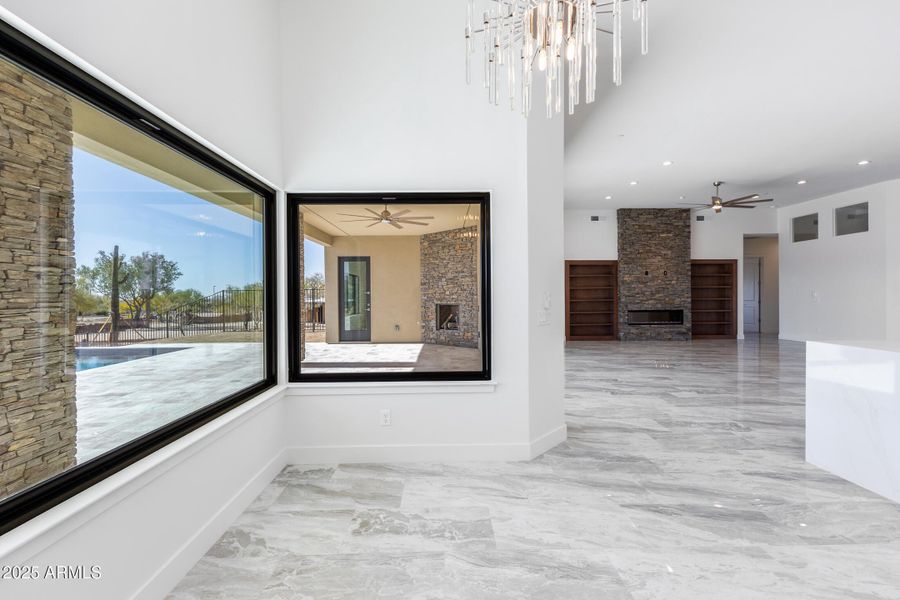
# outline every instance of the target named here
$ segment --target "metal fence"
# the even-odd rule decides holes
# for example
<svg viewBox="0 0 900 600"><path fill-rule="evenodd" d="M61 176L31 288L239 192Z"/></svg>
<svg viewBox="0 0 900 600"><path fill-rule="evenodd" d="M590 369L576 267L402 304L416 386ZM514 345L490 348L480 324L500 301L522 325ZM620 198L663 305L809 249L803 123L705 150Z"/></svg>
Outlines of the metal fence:
<svg viewBox="0 0 900 600"><path fill-rule="evenodd" d="M117 346L166 339L211 335L232 332L245 332L262 331L264 327L263 289L253 288L249 289L226 289L160 314L140 319L119 319L115 328L110 317L101 322L77 324L76 329L76 346Z"/></svg>
<svg viewBox="0 0 900 600"><path fill-rule="evenodd" d="M303 324L307 331L325 331L325 287L314 287L312 288L304 288L303 293L303 302L301 310Z"/></svg>

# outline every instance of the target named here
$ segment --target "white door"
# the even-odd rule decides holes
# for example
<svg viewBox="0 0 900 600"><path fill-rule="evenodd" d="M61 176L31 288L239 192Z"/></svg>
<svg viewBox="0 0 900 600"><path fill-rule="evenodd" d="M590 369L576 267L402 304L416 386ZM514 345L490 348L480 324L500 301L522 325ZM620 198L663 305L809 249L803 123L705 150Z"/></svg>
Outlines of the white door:
<svg viewBox="0 0 900 600"><path fill-rule="evenodd" d="M743 295L744 317L744 331L750 333L758 333L760 329L760 269L761 261L760 257L745 257L743 263Z"/></svg>

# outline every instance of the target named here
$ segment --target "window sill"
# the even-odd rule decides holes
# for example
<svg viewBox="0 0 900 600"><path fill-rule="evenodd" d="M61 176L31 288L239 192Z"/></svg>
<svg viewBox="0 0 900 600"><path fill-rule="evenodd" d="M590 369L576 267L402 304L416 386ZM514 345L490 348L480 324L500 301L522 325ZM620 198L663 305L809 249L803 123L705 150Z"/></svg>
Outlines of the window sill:
<svg viewBox="0 0 900 600"><path fill-rule="evenodd" d="M497 381L421 381L387 382L295 382L287 384L286 395L291 396L360 395L408 394L445 394L468 393L493 393L496 389Z"/></svg>

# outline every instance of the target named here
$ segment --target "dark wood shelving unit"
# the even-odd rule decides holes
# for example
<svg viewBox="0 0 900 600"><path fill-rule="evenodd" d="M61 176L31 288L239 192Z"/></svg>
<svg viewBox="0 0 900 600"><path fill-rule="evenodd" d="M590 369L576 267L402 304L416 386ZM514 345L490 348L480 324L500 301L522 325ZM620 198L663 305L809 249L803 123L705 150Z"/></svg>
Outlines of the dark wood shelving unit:
<svg viewBox="0 0 900 600"><path fill-rule="evenodd" d="M566 341L587 340L615 340L617 335L617 261L570 260L565 262L566 328Z"/></svg>
<svg viewBox="0 0 900 600"><path fill-rule="evenodd" d="M737 334L737 260L691 260L692 312L692 339L735 339Z"/></svg>

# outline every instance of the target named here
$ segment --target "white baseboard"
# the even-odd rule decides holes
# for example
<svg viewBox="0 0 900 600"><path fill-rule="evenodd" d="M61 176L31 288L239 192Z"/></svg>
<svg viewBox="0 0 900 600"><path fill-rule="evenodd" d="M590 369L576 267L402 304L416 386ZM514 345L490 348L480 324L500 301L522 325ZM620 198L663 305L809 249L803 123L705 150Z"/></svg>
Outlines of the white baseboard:
<svg viewBox="0 0 900 600"><path fill-rule="evenodd" d="M789 333L778 333L778 339L780 340L791 341L802 342L809 341L807 337Z"/></svg>
<svg viewBox="0 0 900 600"><path fill-rule="evenodd" d="M235 494L225 501L221 508L207 521L200 526L194 535L179 548L151 577L132 597L133 600L157 600L166 596L188 572L206 553L209 549L246 508L250 505L287 464L286 451L282 450L262 468L239 490Z"/></svg>
<svg viewBox="0 0 900 600"><path fill-rule="evenodd" d="M567 426L565 423L549 431L535 439L530 444L530 454L529 458L534 458L546 452L557 445L567 440Z"/></svg>
<svg viewBox="0 0 900 600"><path fill-rule="evenodd" d="M382 463L401 462L454 462L477 461L527 461L543 453L566 439L567 429L564 424L528 443L466 444L423 444L295 446L286 449L288 464Z"/></svg>

